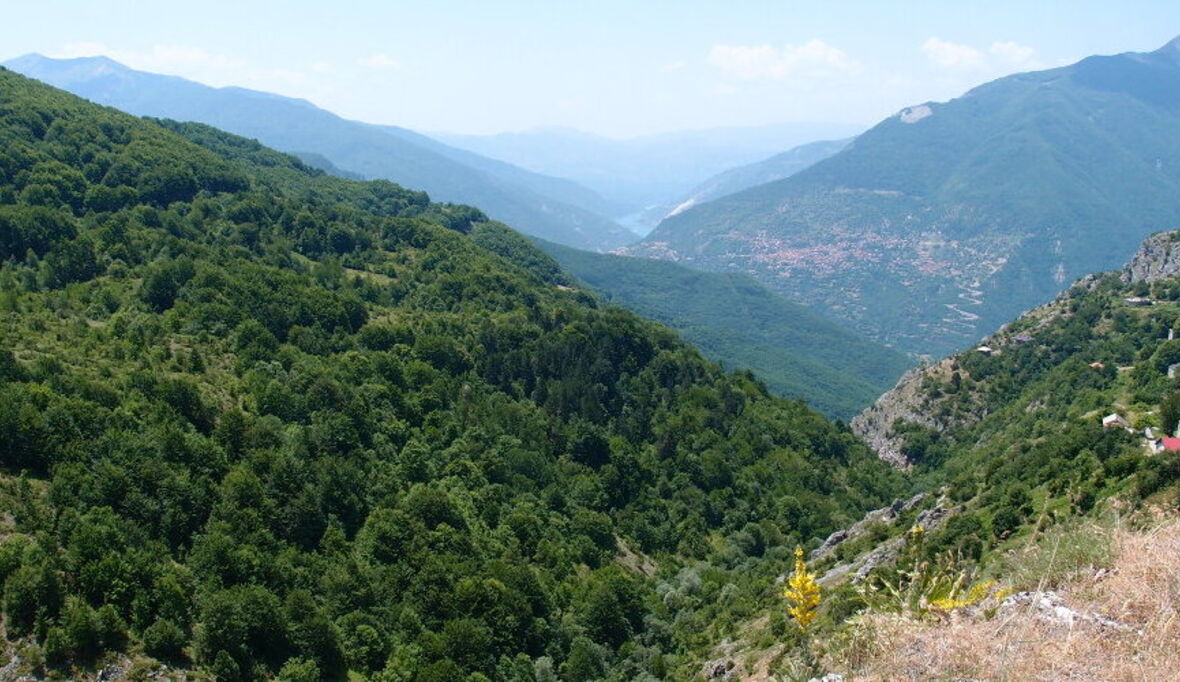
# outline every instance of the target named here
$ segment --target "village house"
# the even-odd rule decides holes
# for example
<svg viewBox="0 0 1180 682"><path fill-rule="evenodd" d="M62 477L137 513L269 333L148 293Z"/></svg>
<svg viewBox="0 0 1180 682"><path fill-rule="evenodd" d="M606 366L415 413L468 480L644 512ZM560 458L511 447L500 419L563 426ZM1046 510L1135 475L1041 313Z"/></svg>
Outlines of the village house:
<svg viewBox="0 0 1180 682"><path fill-rule="evenodd" d="M1117 413L1113 413L1102 418L1102 426L1105 428L1129 428L1130 426L1129 422L1121 415Z"/></svg>

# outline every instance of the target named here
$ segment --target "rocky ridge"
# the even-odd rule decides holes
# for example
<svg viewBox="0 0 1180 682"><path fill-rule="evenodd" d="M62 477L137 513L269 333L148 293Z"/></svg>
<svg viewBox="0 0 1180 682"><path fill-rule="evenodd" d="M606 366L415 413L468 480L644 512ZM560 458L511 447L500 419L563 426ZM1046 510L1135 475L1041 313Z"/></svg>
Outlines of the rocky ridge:
<svg viewBox="0 0 1180 682"><path fill-rule="evenodd" d="M901 378L896 386L855 417L850 424L851 429L869 445L882 459L899 468L907 468L911 464L903 452L904 439L895 434L894 427L900 422L914 423L940 432L961 422L940 417L937 410L931 409L934 401L924 387L932 380L944 383L949 380L958 365L951 356L930 365L924 365L910 370Z"/></svg>
<svg viewBox="0 0 1180 682"><path fill-rule="evenodd" d="M961 380L969 380L969 374L961 367L959 359L968 353L1002 353L1006 347L1034 342L1036 333L1050 323L1070 314L1070 301L1080 293L1091 290L1101 282L1101 276L1092 274L1082 278L1051 302L1030 310L981 340L977 347L908 371L896 385L850 421L850 428L883 459L900 468L907 468L912 464L904 454L904 438L896 433L898 423L916 424L939 432L972 425L988 415L987 407L977 402L965 410L942 410L956 395L937 390L950 384L954 374L958 373ZM1125 284L1148 283L1180 276L1180 230L1155 233L1144 241L1132 259L1118 275Z"/></svg>
<svg viewBox="0 0 1180 682"><path fill-rule="evenodd" d="M1180 231L1157 233L1147 238L1142 244L1130 262L1122 271L1121 278L1124 283L1132 284L1142 282L1150 283L1156 281L1180 276Z"/></svg>
<svg viewBox="0 0 1180 682"><path fill-rule="evenodd" d="M838 564L827 570L818 580L821 585L829 587L842 583L847 579L853 584L862 582L878 567L894 564L905 550L906 538L904 534L883 542L850 561ZM921 511L915 519L914 526L922 528L924 532L938 530L958 510L947 508L945 499L940 499L934 506ZM910 500L901 510L909 509L918 504L922 495ZM886 521L890 523L896 519L896 515ZM849 534L848 540L856 536Z"/></svg>

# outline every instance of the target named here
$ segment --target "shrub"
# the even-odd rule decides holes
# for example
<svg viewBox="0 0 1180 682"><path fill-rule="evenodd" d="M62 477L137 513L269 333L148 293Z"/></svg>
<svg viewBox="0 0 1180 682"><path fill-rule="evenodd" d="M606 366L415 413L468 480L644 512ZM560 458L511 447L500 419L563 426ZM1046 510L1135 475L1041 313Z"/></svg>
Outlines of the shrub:
<svg viewBox="0 0 1180 682"><path fill-rule="evenodd" d="M184 647L187 641L184 631L172 621L167 619L161 619L156 621L143 632L144 651L149 655L166 662L177 662L184 659Z"/></svg>
<svg viewBox="0 0 1180 682"><path fill-rule="evenodd" d="M315 661L296 658L287 661L279 671L277 678L280 682L317 682L322 679L319 668Z"/></svg>

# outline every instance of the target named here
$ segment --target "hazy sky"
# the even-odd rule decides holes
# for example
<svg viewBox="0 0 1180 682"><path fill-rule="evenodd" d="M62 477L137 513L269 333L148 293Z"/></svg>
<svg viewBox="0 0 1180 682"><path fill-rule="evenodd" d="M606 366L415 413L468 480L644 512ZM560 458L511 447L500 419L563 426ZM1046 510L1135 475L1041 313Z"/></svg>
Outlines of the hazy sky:
<svg viewBox="0 0 1180 682"><path fill-rule="evenodd" d="M1180 33L1180 1L1004 1L911 0L907 2L818 0L810 2L660 0L428 1L367 0L359 1L202 0L185 2L8 0L0 30L0 60L35 51L52 56L108 55L138 69L179 75L213 85L238 85L306 98L346 117L431 131L486 133L542 126L572 127L618 137L678 129L822 120L869 124L911 103L952 98L972 86L1007 73L1060 65L1088 55L1153 50Z"/></svg>

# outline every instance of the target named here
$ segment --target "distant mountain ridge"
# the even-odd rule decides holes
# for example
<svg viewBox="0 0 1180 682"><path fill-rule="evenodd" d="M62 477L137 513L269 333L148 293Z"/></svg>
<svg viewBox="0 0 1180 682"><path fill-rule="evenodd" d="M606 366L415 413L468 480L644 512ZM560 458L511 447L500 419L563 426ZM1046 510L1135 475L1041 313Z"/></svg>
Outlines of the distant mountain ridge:
<svg viewBox="0 0 1180 682"><path fill-rule="evenodd" d="M839 153L791 177L694 207L668 219L628 253L669 258L700 268L746 271L796 300L827 311L877 339L907 351L938 356L965 346L1009 318L1051 298L1069 282L1086 273L1115 267L1129 256L1129 247L1151 232L1180 225L1180 43L1173 41L1156 52L1090 57L1070 66L1000 78L947 103L927 103L905 109L866 132Z"/></svg>
<svg viewBox="0 0 1180 682"><path fill-rule="evenodd" d="M670 217L698 205L757 186L789 177L837 153L852 142L852 138L827 141L818 141L798 146L761 161L729 169L710 178L697 186L663 217Z"/></svg>
<svg viewBox="0 0 1180 682"><path fill-rule="evenodd" d="M303 100L236 87L214 88L178 77L136 71L105 57L53 59L31 53L4 63L8 68L95 101L138 115L206 123L289 152L319 154L341 170L371 179L388 179L414 190L425 190L436 200L471 204L529 234L582 248L609 249L634 241L635 235L587 206L607 204L591 192L567 180L547 177L446 146L402 128L372 125L346 120Z"/></svg>
<svg viewBox="0 0 1180 682"><path fill-rule="evenodd" d="M678 131L626 139L608 138L581 131L561 128L545 128L483 136L438 133L433 136L451 145L503 160L544 174L569 178L615 202L628 204L634 212L673 202L700 183L719 173L738 166L757 162L797 146L819 140L847 137L861 131L861 126L835 123L800 122L773 125Z"/></svg>
<svg viewBox="0 0 1180 682"><path fill-rule="evenodd" d="M407 141L435 152L469 167L482 171L508 182L515 182L528 187L532 190L552 199L607 217L624 214L628 208L618 203L609 201L597 193L571 180L530 171L513 164L445 144L429 136L396 126L374 126L377 128Z"/></svg>

